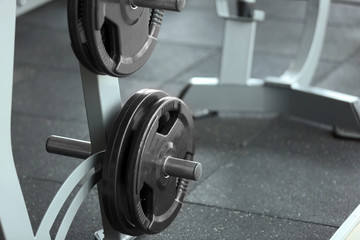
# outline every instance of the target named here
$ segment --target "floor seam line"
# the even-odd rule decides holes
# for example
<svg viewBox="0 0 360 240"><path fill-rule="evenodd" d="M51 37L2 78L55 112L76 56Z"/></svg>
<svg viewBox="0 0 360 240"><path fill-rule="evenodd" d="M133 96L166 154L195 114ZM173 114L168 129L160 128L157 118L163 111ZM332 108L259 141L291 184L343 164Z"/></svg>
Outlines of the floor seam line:
<svg viewBox="0 0 360 240"><path fill-rule="evenodd" d="M296 57L296 53L283 53L276 51L276 52L269 50L259 49L255 49L254 52L254 57L256 57L256 55L263 55L271 57L276 57L285 59L290 60L290 61ZM344 60L338 61L339 60L334 60L323 58L320 57L319 62L320 63L339 64L343 63ZM290 65L290 62L289 63Z"/></svg>
<svg viewBox="0 0 360 240"><path fill-rule="evenodd" d="M342 61L336 66L333 68L331 68L331 70L325 74L324 75L321 79L319 79L316 85L317 86L325 81L325 79L331 75L333 73L339 69L346 64L350 60L360 52L360 46L358 47Z"/></svg>
<svg viewBox="0 0 360 240"><path fill-rule="evenodd" d="M87 124L87 121L85 120L74 119L68 118L70 119L58 117L45 116L43 115L33 114L29 113L15 110L12 110L12 115L16 115L24 117L28 117L43 120L47 120L59 122L66 123L72 122L71 123L83 124Z"/></svg>
<svg viewBox="0 0 360 240"><path fill-rule="evenodd" d="M20 180L34 180L43 182L47 182L54 183L62 185L63 183L63 181L50 179L43 178L39 177L29 176L25 176Z"/></svg>
<svg viewBox="0 0 360 240"><path fill-rule="evenodd" d="M242 147L243 148L245 149L247 146L261 134L259 133L266 129L274 122L276 122L276 119L279 117L275 117L275 118L271 120L268 124L260 129L252 138L251 136L247 144L247 145ZM200 184L198 184L192 189L188 192L192 192L194 191L202 184L214 174L215 172L224 167L224 166L219 167L221 168L217 168L212 171L206 178L202 178L202 180Z"/></svg>
<svg viewBox="0 0 360 240"><path fill-rule="evenodd" d="M335 228L339 228L339 226L321 223L308 221L304 220L297 219L286 217L277 216L266 214L256 212L252 212L243 210L236 209L225 207L218 206L209 204L200 203L188 201L184 201L184 203L192 205L207 207L215 208L224 210L241 212L242 213L247 214L251 214L259 216L267 217L277 219L286 220L291 221L304 223L317 225L327 227Z"/></svg>
<svg viewBox="0 0 360 240"><path fill-rule="evenodd" d="M164 43L166 44L180 46L187 47L200 48L205 50L216 49L221 49L222 47L222 45L208 44L200 44L195 43L187 42L172 40L162 39L158 39L158 44Z"/></svg>
<svg viewBox="0 0 360 240"><path fill-rule="evenodd" d="M179 83L179 82L175 80L182 76L187 74L190 71L194 69L200 65L206 60L214 56L218 51L216 50L212 50L214 51L211 51L203 57L201 58L197 61L187 67L180 72L176 74L176 75L172 77L168 80L160 84L160 88L164 88L165 85L172 83Z"/></svg>

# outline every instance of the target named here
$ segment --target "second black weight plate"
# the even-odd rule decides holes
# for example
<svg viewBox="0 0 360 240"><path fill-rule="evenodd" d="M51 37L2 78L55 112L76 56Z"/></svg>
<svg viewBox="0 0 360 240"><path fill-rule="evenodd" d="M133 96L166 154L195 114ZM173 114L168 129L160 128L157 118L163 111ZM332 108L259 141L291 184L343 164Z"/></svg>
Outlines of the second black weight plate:
<svg viewBox="0 0 360 240"><path fill-rule="evenodd" d="M165 175L164 164L168 156L191 161L195 152L194 125L191 111L180 99L173 97L164 97L157 101L146 115L140 128L136 133L136 138L130 153L131 158L127 170L127 182L126 195L128 199L128 204L131 216L135 216L134 223L142 229L145 233L150 234L158 233L162 231L171 224L181 209L187 188L189 182L185 179Z"/></svg>
<svg viewBox="0 0 360 240"><path fill-rule="evenodd" d="M103 203L105 212L108 219L113 228L123 233L134 236L138 236L144 233L134 222L134 217L130 214L128 202L126 195L126 189L128 188L127 175L127 170L130 159L129 154L133 141L137 138L136 133L152 105L160 99L167 96L165 92L154 90L143 90L136 93L127 101L116 120L112 131L109 140L106 150L102 173L103 180Z"/></svg>

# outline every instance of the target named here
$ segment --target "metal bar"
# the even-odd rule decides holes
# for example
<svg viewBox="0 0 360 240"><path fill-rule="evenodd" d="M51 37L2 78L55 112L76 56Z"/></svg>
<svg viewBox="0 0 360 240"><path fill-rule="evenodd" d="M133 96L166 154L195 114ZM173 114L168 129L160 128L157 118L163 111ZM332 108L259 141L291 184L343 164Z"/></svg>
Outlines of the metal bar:
<svg viewBox="0 0 360 240"><path fill-rule="evenodd" d="M34 239L34 236L31 225L15 166L12 152L11 137L11 108L13 79L14 51L16 8L16 1L12 0L0 0L0 29L2 29L0 36L0 68L1 72L0 89L0 107L1 111L0 116L0 144L1 148L0 155L0 190L1 194L0 201L0 239Z"/></svg>
<svg viewBox="0 0 360 240"><path fill-rule="evenodd" d="M195 181L199 180L202 174L202 167L201 163L196 162L177 158L170 156L165 160L164 165L164 173L169 176L171 176L183 178L190 180L195 180Z"/></svg>
<svg viewBox="0 0 360 240"><path fill-rule="evenodd" d="M295 59L290 64L287 70L279 77L277 81L288 83L297 83L304 87L310 85L313 78L320 59L321 54L326 31L328 16L329 15L331 0L310 0L307 4L307 11L305 23L302 34L302 38L298 47ZM275 81L273 77L271 77L271 81Z"/></svg>
<svg viewBox="0 0 360 240"><path fill-rule="evenodd" d="M82 186L72 201L68 209L67 210L58 230L55 240L61 240L65 239L71 224L78 210L88 194L99 180L101 179L101 169L97 169L97 171L92 174Z"/></svg>
<svg viewBox="0 0 360 240"><path fill-rule="evenodd" d="M90 157L91 153L91 143L87 141L80 140L74 139L58 136L52 135L47 140L46 144L46 148L47 152L72 157L84 159Z"/></svg>
<svg viewBox="0 0 360 240"><path fill-rule="evenodd" d="M131 3L135 6L151 8L156 9L168 10L172 11L176 11L180 12L181 11L185 8L186 2L186 0L132 0Z"/></svg>
<svg viewBox="0 0 360 240"><path fill-rule="evenodd" d="M250 77L252 65L254 47L256 30L256 22L242 22L234 20L229 19L225 19L225 24L224 33L222 54L221 58L220 73L219 79L221 84L232 83L241 84L245 84Z"/></svg>
<svg viewBox="0 0 360 240"><path fill-rule="evenodd" d="M108 133L110 132L114 121L121 109L121 103L120 88L118 79L116 78L104 75L96 75L80 65L80 69L84 96L90 139L92 146L92 152L95 153L104 150L106 146Z"/></svg>
<svg viewBox="0 0 360 240"><path fill-rule="evenodd" d="M250 76L252 67L254 47L255 43L257 21L262 19L255 19L251 17L245 17L247 20L243 22L244 16L235 15L232 15L230 7L234 7L233 4L229 4L229 0L217 0L216 3L217 12L220 17L224 18L225 24L223 35L223 44L220 67L219 80L221 84L246 84ZM250 5L249 9L255 4L255 0L250 3L241 1L244 5ZM253 12L259 12L258 10Z"/></svg>
<svg viewBox="0 0 360 240"><path fill-rule="evenodd" d="M79 183L89 172L92 169L103 160L104 156L104 152L100 152L100 153L93 155L78 166L65 181L55 196L47 210L41 222L36 234L36 239L40 240L51 239L50 235L50 231L62 207L69 196L74 189Z"/></svg>
<svg viewBox="0 0 360 240"><path fill-rule="evenodd" d="M104 150L107 143L107 138L117 115L120 111L121 107L120 84L118 79L113 77L97 75L80 66L84 97L91 143L93 153ZM99 198L102 220L104 230L105 240L118 240L123 239L124 235L112 228L106 217L102 202L102 185L98 184L97 186Z"/></svg>
<svg viewBox="0 0 360 240"><path fill-rule="evenodd" d="M291 86L284 87L261 84L257 86L229 85L191 85L183 98L184 100L193 111L205 109L217 111L254 111L277 112L287 114L314 121L326 124L360 132L360 103L358 97L318 88L311 87ZM214 99L208 96L219 96Z"/></svg>
<svg viewBox="0 0 360 240"><path fill-rule="evenodd" d="M350 215L335 233L330 239L331 240L352 240L359 239L360 235L360 205L358 205L358 206Z"/></svg>

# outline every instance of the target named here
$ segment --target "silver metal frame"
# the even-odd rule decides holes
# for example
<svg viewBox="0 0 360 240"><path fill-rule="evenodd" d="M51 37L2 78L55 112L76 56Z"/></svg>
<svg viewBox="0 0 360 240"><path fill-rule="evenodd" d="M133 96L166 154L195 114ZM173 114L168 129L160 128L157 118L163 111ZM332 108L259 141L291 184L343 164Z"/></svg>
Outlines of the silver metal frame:
<svg viewBox="0 0 360 240"><path fill-rule="evenodd" d="M121 108L120 84L118 79L113 77L101 75L97 75L89 71L84 67L80 66L84 97L89 129L92 152L94 153L105 150L110 129L117 115ZM113 229L109 223L103 210L102 197L102 188L101 184L97 184L103 227L103 235L105 236L104 240L127 240L134 239L134 237L123 234ZM102 235L100 231L95 233L96 238L100 239Z"/></svg>
<svg viewBox="0 0 360 240"><path fill-rule="evenodd" d="M1 148L0 155L0 190L1 194L0 203L0 239L33 239L33 233L29 217L16 171L12 153L11 138L11 106L12 98L13 76L14 46L15 30L16 2L12 0L2 0L0 3L0 28L8 30L0 35L0 64L2 77L0 83L0 106L1 110L0 125L1 126L0 143ZM18 229L21 225L21 230Z"/></svg>
<svg viewBox="0 0 360 240"><path fill-rule="evenodd" d="M360 132L360 111L359 98L353 96L319 88L309 87L319 61L325 36L327 22L331 0L310 0L307 4L307 15L302 36L295 59L291 62L287 70L280 77L268 77L264 79L252 79L248 77L249 71L237 65L238 61L232 62L232 56L246 52L251 51L248 61L252 61L253 48L248 48L255 39L256 21L244 21L240 18L236 20L232 17L226 17L219 5L223 5L224 0L217 0L217 4L219 15L225 18L224 48L221 69L226 69L227 75L221 70L219 79L209 78L193 78L183 95L183 99L194 111L206 109L213 111L266 111L283 113L350 130ZM242 45L229 50L226 44L231 41L235 43L234 39L241 39ZM236 25L242 26L247 25L252 27L236 27ZM252 63L242 64L249 67Z"/></svg>

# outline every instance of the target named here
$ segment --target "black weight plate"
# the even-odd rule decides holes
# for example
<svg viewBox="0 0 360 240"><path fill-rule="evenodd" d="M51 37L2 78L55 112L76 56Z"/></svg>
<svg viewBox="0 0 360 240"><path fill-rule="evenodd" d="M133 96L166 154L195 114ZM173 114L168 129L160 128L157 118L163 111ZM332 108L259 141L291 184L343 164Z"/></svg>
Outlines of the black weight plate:
<svg viewBox="0 0 360 240"><path fill-rule="evenodd" d="M88 41L90 53L97 67L106 74L117 77L124 77L138 70L147 60L150 56L156 44L160 26L162 14L161 10L158 14L151 15L152 9L139 7L134 8L130 5L130 1L126 0L110 1L95 0L91 1L84 1L85 27L86 38Z"/></svg>
<svg viewBox="0 0 360 240"><path fill-rule="evenodd" d="M126 177L126 171L129 160L129 151L134 138L136 138L135 133L140 126L142 120L149 110L152 105L160 99L168 95L163 92L154 90L143 90L134 94L126 103L115 121L106 150L102 173L103 177L103 203L105 212L109 221L113 228L123 233L135 236L143 234L143 232L134 224L134 220L129 211L128 203L126 199L126 190L127 186Z"/></svg>
<svg viewBox="0 0 360 240"><path fill-rule="evenodd" d="M88 46L84 30L84 24L85 24L83 16L83 8L84 0L67 0L67 11L68 25L71 42L72 49L81 64L89 70L97 74L105 74L97 67L96 67L89 52Z"/></svg>
<svg viewBox="0 0 360 240"><path fill-rule="evenodd" d="M139 226L145 233L152 234L161 232L172 223L180 210L184 199L188 184L187 180L170 176L166 176L163 167L165 160L168 156L184 159L192 161L195 149L194 136L194 125L191 111L180 99L173 97L165 97L156 102L148 113L144 120L140 129L136 134L137 136L131 150L131 162L128 166L127 172L128 182L127 194L131 216L135 216L135 225Z"/></svg>

